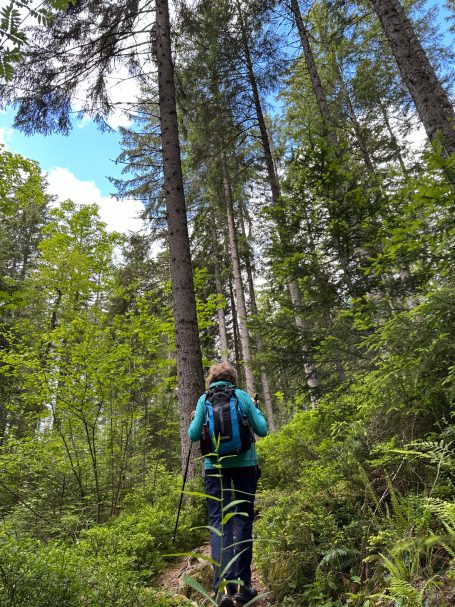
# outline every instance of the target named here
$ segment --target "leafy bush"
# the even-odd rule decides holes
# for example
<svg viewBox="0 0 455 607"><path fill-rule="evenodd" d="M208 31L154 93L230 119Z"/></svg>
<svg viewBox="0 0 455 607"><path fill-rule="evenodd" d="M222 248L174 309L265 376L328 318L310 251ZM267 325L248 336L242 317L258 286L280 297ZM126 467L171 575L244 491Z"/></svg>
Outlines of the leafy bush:
<svg viewBox="0 0 455 607"><path fill-rule="evenodd" d="M12 537L2 536L0 540L0 607L9 607L15 605L23 605L29 607L78 607L80 603L78 599L81 593L81 579L79 578L77 562L67 549L57 544L43 546L39 541L30 539L17 540Z"/></svg>
<svg viewBox="0 0 455 607"><path fill-rule="evenodd" d="M321 399L317 410L297 413L280 431L258 443L263 469L264 492L259 500L262 510L257 526L257 536L270 541L260 545L256 558L261 571L279 599L293 604L314 607L347 604L359 607L433 607L452 604L454 571L453 534L455 530L448 504L454 497L453 454L453 370L454 348L453 285L447 283L436 288L431 285L416 305L393 315L372 333L364 336L358 347L371 356L372 368L358 374L349 386L345 386Z"/></svg>
<svg viewBox="0 0 455 607"><path fill-rule="evenodd" d="M129 508L105 525L98 525L81 532L76 543L72 543L54 540L47 542L25 536L19 540L14 533L5 533L0 538L0 607L12 607L18 605L32 607L123 607L173 606L191 604L182 597L176 598L144 588L144 584L156 575L165 562L163 553L170 551L181 485L181 476L161 473L158 489L153 494L153 501L147 490L140 489L128 498ZM181 514L178 536L179 547L184 548L198 542L201 538L191 528L201 523L202 509L198 504L185 504Z"/></svg>
<svg viewBox="0 0 455 607"><path fill-rule="evenodd" d="M131 557L120 552L109 554L108 551L89 554L87 544L69 546L54 542L45 544L35 539L27 538L19 540L11 536L3 535L0 539L0 607L26 606L31 607L175 607L194 604L183 597L174 596L144 587L140 572L134 570L135 563Z"/></svg>

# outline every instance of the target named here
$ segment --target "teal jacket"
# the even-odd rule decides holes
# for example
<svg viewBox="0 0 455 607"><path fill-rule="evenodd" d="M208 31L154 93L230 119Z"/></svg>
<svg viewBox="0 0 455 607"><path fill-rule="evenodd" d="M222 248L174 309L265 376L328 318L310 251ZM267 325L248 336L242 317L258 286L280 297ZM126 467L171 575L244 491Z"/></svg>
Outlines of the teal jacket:
<svg viewBox="0 0 455 607"><path fill-rule="evenodd" d="M255 434L261 437L266 436L268 428L266 419L261 412L255 405L250 396L243 390L236 388L235 392L243 411L247 416L250 423ZM196 408L195 415L188 430L188 435L191 441L198 441L201 437L203 426L206 421L206 410L205 401L206 397L205 393L199 399ZM221 465L226 468L256 466L257 464L257 459L255 443L253 442L249 450L238 455L227 457L221 461ZM214 462L208 456L205 460L205 469L211 469L215 468ZM232 383L224 381L211 383L210 388L221 385L232 386Z"/></svg>

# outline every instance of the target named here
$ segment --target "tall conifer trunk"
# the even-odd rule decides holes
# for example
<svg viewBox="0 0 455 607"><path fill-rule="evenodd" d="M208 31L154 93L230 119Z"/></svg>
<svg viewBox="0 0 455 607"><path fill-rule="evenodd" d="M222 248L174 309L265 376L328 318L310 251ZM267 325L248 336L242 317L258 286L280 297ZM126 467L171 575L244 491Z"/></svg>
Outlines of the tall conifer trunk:
<svg viewBox="0 0 455 607"><path fill-rule="evenodd" d="M254 395L255 389L254 378L252 364L252 356L251 341L247 323L247 312L242 278L238 245L234 215L232 190L230 180L229 169L223 152L221 160L223 179L224 196L226 204L228 227L230 250L233 270L236 301L238 312L238 321L242 353L243 365L245 373L246 387L247 391L250 395Z"/></svg>
<svg viewBox="0 0 455 607"><path fill-rule="evenodd" d="M281 194L280 190L279 181L276 172L267 129L262 108L260 97L250 51L246 29L239 0L237 0L237 5L243 45L247 70L257 118L266 165L269 182L272 194L273 203L277 204Z"/></svg>
<svg viewBox="0 0 455 607"><path fill-rule="evenodd" d="M314 57L307 31L304 24L299 5L298 0L291 0L290 7L295 19L299 36L303 50L305 60L312 84L318 107L323 123L324 130L328 133L329 140L335 147L337 144L337 136L334 129L326 97Z"/></svg>
<svg viewBox="0 0 455 607"><path fill-rule="evenodd" d="M315 366L311 359L308 346L304 337L302 344L302 349L304 357L304 369L307 379L307 384L309 389L311 405L314 409L317 405L320 389L320 385ZM295 318L296 326L303 334L308 331L308 325L301 312L302 303L300 290L298 288L296 281L292 281L289 285L289 289L294 310L295 310Z"/></svg>
<svg viewBox="0 0 455 607"><path fill-rule="evenodd" d="M182 466L184 466L189 447L187 431L198 397L204 390L204 381L201 350L197 320L191 257L181 163L175 95L174 70L171 51L171 39L168 0L156 0L156 57L158 68L159 101L165 196L166 200L171 277L176 348L179 407L180 405Z"/></svg>
<svg viewBox="0 0 455 607"><path fill-rule="evenodd" d="M243 377L243 368L240 362L239 335L239 331L237 319L237 311L234 294L234 290L232 282L232 276L229 276L229 293L231 309L232 321L232 332L234 348L234 354L236 363L236 367L239 379Z"/></svg>
<svg viewBox="0 0 455 607"><path fill-rule="evenodd" d="M338 149L338 140L334 126L335 122L330 112L325 94L310 42L309 36L302 17L298 0L290 0L290 7L295 19L301 43L304 53L305 60L312 84L320 115L323 122L323 127L335 151L335 156L340 159L341 154ZM342 243L338 237L334 243L334 245L343 275L347 290L351 296L354 296L355 290L345 253L343 251ZM294 285L289 285L291 296L294 302L298 302L301 298L299 291ZM361 149L368 172L373 172L372 164L368 154L364 155L366 149ZM337 193L327 195L335 201L339 202L341 209L344 204L339 195ZM357 137L360 132L360 126L357 120L353 127L359 126L359 130L355 133ZM296 317L296 325L307 324L298 321ZM333 220L333 212L329 209L329 214ZM311 386L311 377L307 385ZM353 117L351 113L351 121Z"/></svg>
<svg viewBox="0 0 455 607"><path fill-rule="evenodd" d="M353 101L352 100L348 89L344 80L343 74L338 64L335 59L335 67L338 77L342 94L346 104L348 115L353 126L354 132L358 147L360 150L365 167L368 173L372 177L376 177L372 158L359 121L356 114Z"/></svg>
<svg viewBox="0 0 455 607"><path fill-rule="evenodd" d="M455 152L455 112L447 94L437 76L416 34L412 24L398 0L370 0L382 26L396 60L404 82L412 97L418 113L427 133L429 140L433 142L437 137L437 132L441 133L444 150L447 155Z"/></svg>
<svg viewBox="0 0 455 607"><path fill-rule="evenodd" d="M223 290L219 259L219 254L214 212L212 210L210 225L212 245L212 255L217 295L223 296ZM217 310L217 314L220 342L220 352L221 360L228 363L228 343L227 336L225 312L224 308L219 307Z"/></svg>
<svg viewBox="0 0 455 607"><path fill-rule="evenodd" d="M260 372L263 395L269 428L272 432L275 428L275 425L270 388L267 372L264 363L260 361ZM247 273L250 301L250 305L251 311L254 316L257 316L258 312L255 293L253 274L249 253L247 250L245 256L245 265ZM239 216L241 233L246 242L247 239L243 215L241 211ZM255 335L255 342L260 353L263 352L264 348L262 340L259 335Z"/></svg>
<svg viewBox="0 0 455 607"><path fill-rule="evenodd" d="M272 196L272 201L275 208L279 207L279 201L281 194L279 182L274 163L271 148L270 141L263 113L260 97L250 51L246 27L243 16L239 0L237 0L237 7L247 70L253 98L266 164L267 174ZM312 371L311 375L307 375L307 383L311 394L312 392L312 384L316 375L316 369L313 363L308 362L312 367ZM299 293L299 300L301 300L300 290L297 282L291 280L289 284L290 292ZM278 226L280 242L285 243L286 237L280 233L280 227ZM297 319L299 313L298 309L294 309L297 329L299 325Z"/></svg>

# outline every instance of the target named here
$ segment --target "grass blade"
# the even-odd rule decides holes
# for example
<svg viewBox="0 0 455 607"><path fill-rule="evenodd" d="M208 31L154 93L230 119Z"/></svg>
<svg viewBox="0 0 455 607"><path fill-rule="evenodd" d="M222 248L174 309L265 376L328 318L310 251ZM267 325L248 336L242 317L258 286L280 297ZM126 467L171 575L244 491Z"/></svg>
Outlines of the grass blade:
<svg viewBox="0 0 455 607"><path fill-rule="evenodd" d="M212 532L216 534L218 537L222 537L222 532L218 529L214 527L209 525L204 525L206 526L201 526L193 527L189 530L191 531L199 529L208 529Z"/></svg>
<svg viewBox="0 0 455 607"><path fill-rule="evenodd" d="M184 575L183 578L184 583L192 588L204 596L208 600L210 604L214 605L216 607L217 603L200 583L192 577L188 575Z"/></svg>

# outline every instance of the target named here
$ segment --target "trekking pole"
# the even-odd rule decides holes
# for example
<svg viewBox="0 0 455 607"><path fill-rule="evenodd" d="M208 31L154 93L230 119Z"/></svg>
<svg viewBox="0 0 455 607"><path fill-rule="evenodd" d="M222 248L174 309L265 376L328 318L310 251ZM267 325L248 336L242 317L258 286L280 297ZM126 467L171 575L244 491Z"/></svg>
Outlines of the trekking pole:
<svg viewBox="0 0 455 607"><path fill-rule="evenodd" d="M179 518L183 500L184 490L186 482L188 472L191 453L192 447L193 442L190 442L190 445L187 458L184 476L180 499L175 527L173 535L173 543L175 543L175 540L178 526Z"/></svg>

